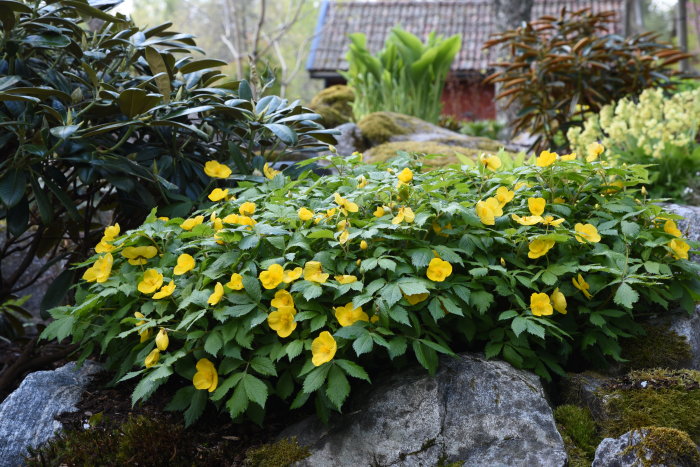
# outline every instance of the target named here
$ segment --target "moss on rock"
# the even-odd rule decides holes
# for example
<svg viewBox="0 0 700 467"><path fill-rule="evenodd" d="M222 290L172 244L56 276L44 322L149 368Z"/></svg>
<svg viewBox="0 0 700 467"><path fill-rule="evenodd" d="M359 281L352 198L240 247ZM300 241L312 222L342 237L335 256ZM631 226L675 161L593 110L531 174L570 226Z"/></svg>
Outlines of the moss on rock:
<svg viewBox="0 0 700 467"><path fill-rule="evenodd" d="M247 450L245 464L252 467L286 467L309 456L310 452L308 448L300 446L295 438L280 440L274 443L266 444Z"/></svg>
<svg viewBox="0 0 700 467"><path fill-rule="evenodd" d="M355 95L353 89L345 85L334 85L319 92L312 100L309 107L320 114L323 118L323 123L330 128L338 126L344 123L350 122L354 119L353 114L352 103L355 99Z"/></svg>
<svg viewBox="0 0 700 467"><path fill-rule="evenodd" d="M660 427L643 427L638 431L643 435L640 442L627 448L627 452L633 452L645 467L662 465L684 467L692 467L700 465L700 454L694 442L686 432L672 428Z"/></svg>
<svg viewBox="0 0 700 467"><path fill-rule="evenodd" d="M560 406L555 409L554 414L558 429L563 438L571 467L577 467L590 466L595 454L595 450L601 439L597 432L597 427L590 413L587 409L573 405L568 404Z"/></svg>
<svg viewBox="0 0 700 467"><path fill-rule="evenodd" d="M604 412L598 421L606 436L617 437L628 431L649 426L671 428L687 432L695 442L700 441L700 372L692 370L677 370L655 369L633 371L624 377L615 379L598 390L598 395L603 400Z"/></svg>
<svg viewBox="0 0 700 467"><path fill-rule="evenodd" d="M425 159L424 164L429 167L437 168L455 164L463 164L456 154L460 154L470 159L475 160L482 154L497 154L498 150L494 151L476 148L448 145L430 141L425 142L407 141L400 141L396 142L385 143L372 148L364 153L365 162L374 163L384 161L397 156L397 151L429 155L440 155L444 156ZM505 154L511 157L515 157L515 154L506 152Z"/></svg>
<svg viewBox="0 0 700 467"><path fill-rule="evenodd" d="M408 134L417 132L420 120L416 118L392 112L376 112L368 115L363 118L357 123L363 136L371 146L376 146L388 142L393 136ZM427 122L422 122L428 125Z"/></svg>
<svg viewBox="0 0 700 467"><path fill-rule="evenodd" d="M626 359L625 368L634 370L648 368L670 368L675 369L684 367L692 358L691 348L685 337L680 336L664 325L644 325L645 334L643 335L621 341L622 351L622 357Z"/></svg>

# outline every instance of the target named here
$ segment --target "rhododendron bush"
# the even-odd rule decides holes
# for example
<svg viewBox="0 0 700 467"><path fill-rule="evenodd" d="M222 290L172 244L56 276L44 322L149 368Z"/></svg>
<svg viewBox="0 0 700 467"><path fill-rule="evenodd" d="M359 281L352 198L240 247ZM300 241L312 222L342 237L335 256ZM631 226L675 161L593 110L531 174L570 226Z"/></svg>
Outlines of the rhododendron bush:
<svg viewBox="0 0 700 467"><path fill-rule="evenodd" d="M182 385L169 408L184 411L188 424L197 418L209 401L236 419L247 417L260 422L271 397L295 409L312 402L323 419L343 406L354 382L414 359L432 373L438 367L438 355L467 350L482 351L547 378L562 371L572 355L590 359L621 359L617 338L642 332L637 322L642 314L684 306L691 310L698 295L697 266L688 260L689 247L673 216L651 201L637 184L644 171L637 167L615 168L598 159L604 147L595 144L584 157L544 152L530 164L508 170L496 155L485 158L474 166L421 172L420 163L406 154L383 166L364 165L354 158L327 157L339 175L320 177L308 171L296 181L270 170L265 184L241 183L212 191L212 206L187 218L160 218L154 211L141 228L122 233L116 225L108 228L79 286L76 306L56 308L44 338L70 337L83 348L83 358L98 350L116 372L115 381L138 378L132 400L144 400L169 379ZM224 180L227 172L217 165L212 177Z"/></svg>

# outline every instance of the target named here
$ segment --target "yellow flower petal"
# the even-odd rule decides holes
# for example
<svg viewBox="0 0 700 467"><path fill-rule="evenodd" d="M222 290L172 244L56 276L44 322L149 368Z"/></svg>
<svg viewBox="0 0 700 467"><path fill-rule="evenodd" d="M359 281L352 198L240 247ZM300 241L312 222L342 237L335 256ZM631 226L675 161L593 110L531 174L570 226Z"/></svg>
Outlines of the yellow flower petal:
<svg viewBox="0 0 700 467"><path fill-rule="evenodd" d="M152 298L155 299L161 299L170 296L174 291L176 287L176 285L173 280L171 280L168 285L165 285L161 287L159 291L154 294Z"/></svg>
<svg viewBox="0 0 700 467"><path fill-rule="evenodd" d="M320 262L316 261L309 261L305 264L303 272L304 279L308 281L320 283L325 283L329 277L329 274L322 272L322 266Z"/></svg>
<svg viewBox="0 0 700 467"><path fill-rule="evenodd" d="M273 264L268 267L268 269L259 273L259 279L265 289L273 289L277 287L283 280L284 276L284 271L282 266L278 264Z"/></svg>
<svg viewBox="0 0 700 467"><path fill-rule="evenodd" d="M166 351L169 344L169 338L166 330L162 328L161 328L157 335L155 340L157 348L157 349L161 351L161 352Z"/></svg>
<svg viewBox="0 0 700 467"><path fill-rule="evenodd" d="M209 296L208 300L208 304L213 306L218 304L221 300L224 294L224 289L221 283L217 282L215 286L214 292Z"/></svg>
<svg viewBox="0 0 700 467"><path fill-rule="evenodd" d="M433 258L430 262L428 268L426 272L426 276L431 280L437 282L442 282L448 277L452 274L452 266L450 263L439 258Z"/></svg>
<svg viewBox="0 0 700 467"><path fill-rule="evenodd" d="M338 275L334 276L335 280L339 282L341 284L348 284L353 283L357 281L357 277L353 275Z"/></svg>
<svg viewBox="0 0 700 467"><path fill-rule="evenodd" d="M337 350L337 343L331 334L327 331L322 331L319 336L312 341L312 362L314 366L319 366L332 360Z"/></svg>
<svg viewBox="0 0 700 467"><path fill-rule="evenodd" d="M591 224L585 224L577 223L574 227L577 234L575 237L578 242L583 243L589 242L592 243L597 243L601 241L601 237L598 232L597 228Z"/></svg>
<svg viewBox="0 0 700 467"><path fill-rule="evenodd" d="M233 273L231 276L230 281L225 285L228 287L232 290L242 290L244 287L242 280L242 275L237 273Z"/></svg>
<svg viewBox="0 0 700 467"><path fill-rule="evenodd" d="M207 390L212 393L218 386L218 375L215 367L212 362L205 358L202 358L197 362L196 367L197 372L195 374L193 378L193 383L197 390Z"/></svg>
<svg viewBox="0 0 700 467"><path fill-rule="evenodd" d="M550 297L545 293L533 293L531 296L531 301L530 305L531 309L533 315L538 316L547 316L553 314L553 309L552 305L550 301Z"/></svg>
<svg viewBox="0 0 700 467"><path fill-rule="evenodd" d="M543 198L528 198L528 207L532 215L536 216L540 216L543 214L546 204L546 200Z"/></svg>
<svg viewBox="0 0 700 467"><path fill-rule="evenodd" d="M178 256L176 265L173 271L174 275L182 275L186 273L194 268L196 264L194 258L190 255L185 253Z"/></svg>
<svg viewBox="0 0 700 467"><path fill-rule="evenodd" d="M204 170L205 174L213 178L227 178L231 175L232 171L229 167L216 161L212 160L205 163Z"/></svg>
<svg viewBox="0 0 700 467"><path fill-rule="evenodd" d="M229 190L227 189L216 188L208 195L208 199L214 202L220 201L221 200L227 197Z"/></svg>
<svg viewBox="0 0 700 467"><path fill-rule="evenodd" d="M161 287L163 283L163 275L154 269L149 269L144 272L142 280L138 284L137 288L140 292L145 294L149 294L153 293Z"/></svg>

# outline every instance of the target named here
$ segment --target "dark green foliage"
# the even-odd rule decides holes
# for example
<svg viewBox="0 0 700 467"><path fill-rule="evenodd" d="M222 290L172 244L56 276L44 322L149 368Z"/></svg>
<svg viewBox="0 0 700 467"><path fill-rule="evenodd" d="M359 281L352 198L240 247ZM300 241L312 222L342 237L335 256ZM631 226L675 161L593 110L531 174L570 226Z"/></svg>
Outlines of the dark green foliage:
<svg viewBox="0 0 700 467"><path fill-rule="evenodd" d="M45 3L0 2L0 148L0 220L6 220L7 239L0 249L0 260L15 250L25 255L18 273L0 277L0 301L30 282L20 274L35 256L49 256L46 269L62 258L74 263L89 256L89 249L99 238L99 228L108 212L125 228L137 225L156 204L164 215L184 215L201 204L213 181L202 172L204 162L213 159L229 164L235 172L246 176L263 167L265 160L287 159L288 154L323 147L319 139L331 144L335 139L315 121L320 117L299 105L274 96L261 97L248 82L231 81L217 70L224 62L192 55L200 52L192 36L169 30L170 23L142 30L121 15L113 15L88 5L87 0ZM57 306L76 275L68 271L49 292L43 308ZM104 9L113 4L102 2Z"/></svg>
<svg viewBox="0 0 700 467"><path fill-rule="evenodd" d="M308 448L300 446L297 442L295 437L290 439L283 439L274 443L267 444L248 450L246 454L246 465L253 467L287 467L298 461L302 460L310 455Z"/></svg>
<svg viewBox="0 0 700 467"><path fill-rule="evenodd" d="M564 440L569 458L569 465L575 467L590 466L595 453L595 450L601 439L597 432L597 427L590 413L587 409L572 405L562 405L555 409L554 414L558 429Z"/></svg>
<svg viewBox="0 0 700 467"><path fill-rule="evenodd" d="M629 361L623 365L627 368L632 369L659 368L682 368L692 357L690 346L685 338L677 334L664 326L656 325L644 325L644 335L621 340L622 357Z"/></svg>
<svg viewBox="0 0 700 467"><path fill-rule="evenodd" d="M497 71L486 79L488 83L502 83L502 90L495 98L506 100L506 107L516 102L522 107L513 123L515 133L525 130L539 137L534 145L536 149L556 149L557 138L565 138L568 128L582 126L586 113L599 111L603 106L628 95L639 95L645 88L658 86L665 87L674 85L669 79L679 73L670 66L690 55L656 40L656 36L646 33L626 38L608 32L607 27L612 20L613 12L591 13L589 9L570 13L564 10L559 17L543 17L516 29L497 34L485 44L486 48L501 48L511 51L507 58L496 64Z"/></svg>

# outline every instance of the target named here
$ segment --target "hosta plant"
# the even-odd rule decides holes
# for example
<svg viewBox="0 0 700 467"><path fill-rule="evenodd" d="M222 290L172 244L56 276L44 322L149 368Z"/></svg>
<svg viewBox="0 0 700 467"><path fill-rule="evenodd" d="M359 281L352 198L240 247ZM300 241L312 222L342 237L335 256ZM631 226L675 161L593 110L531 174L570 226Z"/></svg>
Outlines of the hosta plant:
<svg viewBox="0 0 700 467"><path fill-rule="evenodd" d="M187 422L195 420L209 401L236 419L245 416L260 421L271 396L295 409L312 400L322 418L341 408L355 382L413 360L435 373L439 355L475 349L546 377L562 372L571 356L597 360L621 358L617 339L641 332L638 322L652 309L658 312L682 305L691 310L698 295L697 265L687 260L690 247L670 215L636 188L641 167L614 168L596 159L603 148L595 146L587 158L544 152L530 164L507 170L497 156L485 157L475 166L421 172L419 163L406 154L386 165L373 166L329 156L339 174L320 178L310 172L293 181L281 173L265 184L242 183L238 188L212 192L213 205L189 218L164 218L153 212L141 227L118 235L116 225L108 229L97 253L87 263L76 306L55 308L43 338L71 339L83 348L83 358L99 350L120 381L138 378L132 401L144 400L170 378L182 385L169 408L184 411ZM214 162L210 174L226 169Z"/></svg>

